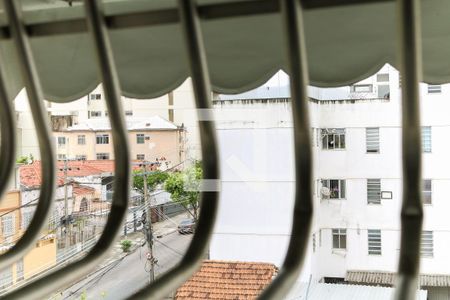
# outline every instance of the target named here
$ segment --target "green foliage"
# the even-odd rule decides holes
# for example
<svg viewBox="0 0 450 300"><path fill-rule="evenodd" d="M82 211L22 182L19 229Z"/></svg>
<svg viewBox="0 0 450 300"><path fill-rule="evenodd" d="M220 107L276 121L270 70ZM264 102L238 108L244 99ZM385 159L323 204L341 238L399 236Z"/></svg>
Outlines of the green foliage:
<svg viewBox="0 0 450 300"><path fill-rule="evenodd" d="M32 163L34 160L34 158L32 154L29 154L29 156L22 156L16 159L16 163L21 164L25 164Z"/></svg>
<svg viewBox="0 0 450 300"><path fill-rule="evenodd" d="M80 300L86 300L87 298L87 296L86 291L83 291L80 296Z"/></svg>
<svg viewBox="0 0 450 300"><path fill-rule="evenodd" d="M149 191L151 191L155 189L157 185L164 183L169 176L170 175L166 172L157 171L147 174L147 184ZM144 171L140 170L138 171L134 171L133 182L133 187L142 192L144 191L144 179L143 172Z"/></svg>
<svg viewBox="0 0 450 300"><path fill-rule="evenodd" d="M129 252L130 249L132 245L132 242L129 240L123 240L120 242L122 250L125 252Z"/></svg>
<svg viewBox="0 0 450 300"><path fill-rule="evenodd" d="M203 174L200 162L196 162L193 166L189 168L182 172L177 172L171 173L169 177L165 182L164 189L171 194L171 200L182 205L189 211L189 208L193 210L192 214L195 220L199 219L198 218L199 197L200 193L200 182Z"/></svg>

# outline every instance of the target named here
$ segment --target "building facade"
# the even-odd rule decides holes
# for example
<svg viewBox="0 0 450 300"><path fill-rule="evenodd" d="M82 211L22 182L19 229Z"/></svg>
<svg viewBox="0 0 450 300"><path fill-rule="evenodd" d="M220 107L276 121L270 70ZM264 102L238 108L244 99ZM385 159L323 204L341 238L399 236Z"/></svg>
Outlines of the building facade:
<svg viewBox="0 0 450 300"><path fill-rule="evenodd" d="M314 196L315 212L308 252L300 281L341 282L393 285L393 274L397 269L400 244L400 212L402 199L400 79L397 70L385 65L377 74L349 87L322 89L310 87L310 114L314 164ZM218 132L222 166L222 190L219 216L211 245L211 258L272 262L280 266L286 253L290 232L295 186L292 122L288 90L265 99L251 97L251 93L234 96L224 96L215 101L215 109L222 118L218 125ZM449 291L444 281L450 277L450 260L447 255L450 244L450 223L446 215L448 205L446 187L450 184L449 159L446 153L450 131L450 104L447 99L450 95L450 85L421 85L421 111L423 160L422 177L424 219L421 249L421 287L429 290L431 295ZM382 282L376 282L377 278L387 278Z"/></svg>

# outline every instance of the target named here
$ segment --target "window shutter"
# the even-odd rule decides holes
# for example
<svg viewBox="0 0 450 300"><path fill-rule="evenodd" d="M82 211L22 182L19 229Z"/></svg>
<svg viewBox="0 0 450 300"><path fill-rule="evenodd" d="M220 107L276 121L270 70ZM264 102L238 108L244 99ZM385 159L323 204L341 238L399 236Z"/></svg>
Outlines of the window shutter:
<svg viewBox="0 0 450 300"><path fill-rule="evenodd" d="M433 239L433 231L424 231L422 232L421 241L421 249L420 249L422 258L423 257L433 257L434 246Z"/></svg>
<svg viewBox="0 0 450 300"><path fill-rule="evenodd" d="M379 145L379 128L366 128L366 147L367 153L379 153L380 148Z"/></svg>
<svg viewBox="0 0 450 300"><path fill-rule="evenodd" d="M441 85L428 85L427 88L427 90L429 94L436 93L441 93Z"/></svg>
<svg viewBox="0 0 450 300"><path fill-rule="evenodd" d="M371 255L380 255L382 254L381 241L381 230L375 229L377 230L369 229L368 232L368 254Z"/></svg>
<svg viewBox="0 0 450 300"><path fill-rule="evenodd" d="M431 127L422 127L422 151L425 152L431 152L432 147L431 132Z"/></svg>
<svg viewBox="0 0 450 300"><path fill-rule="evenodd" d="M367 198L368 204L380 204L381 202L381 180L379 179L367 179Z"/></svg>

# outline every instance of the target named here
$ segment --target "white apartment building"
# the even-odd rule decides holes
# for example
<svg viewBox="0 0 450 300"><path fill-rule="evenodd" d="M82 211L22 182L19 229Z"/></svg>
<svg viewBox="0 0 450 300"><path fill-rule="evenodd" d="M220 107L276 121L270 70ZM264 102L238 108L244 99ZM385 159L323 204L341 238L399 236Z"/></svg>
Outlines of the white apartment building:
<svg viewBox="0 0 450 300"><path fill-rule="evenodd" d="M400 243L400 212L402 197L401 142L401 119L400 80L398 72L387 64L377 74L349 87L323 89L311 87L309 91L314 161L314 195L315 211L308 253L299 281L336 282L344 281L368 285L392 285L398 262ZM288 89L272 88L265 86L255 91L233 96L221 95L214 105L218 122L218 134L220 147L222 188L219 214L210 248L211 259L258 261L272 262L281 267L289 240L295 187L293 163L292 119ZM448 217L450 206L447 190L450 185L450 159L448 155L450 130L450 85L421 85L421 109L423 161L423 189L424 211L420 287L429 291L429 300L449 294L450 270L450 221Z"/></svg>
<svg viewBox="0 0 450 300"><path fill-rule="evenodd" d="M183 126L186 133L186 157L196 159L200 158L200 151L197 118L193 93L190 79L188 79L177 88L171 92L155 99L133 99L122 96L124 113L129 120L134 117L138 119L147 118L157 115L174 123L178 126ZM46 102L47 109L49 113L49 118L54 124L58 117L65 117L63 126L67 127L83 123L89 120L100 119L105 119L108 115L105 99L102 86L100 85L83 98L67 103ZM24 89L15 99L15 107L17 114L18 156L25 156L32 154L34 158L38 159L40 155L31 112L29 108L27 96Z"/></svg>

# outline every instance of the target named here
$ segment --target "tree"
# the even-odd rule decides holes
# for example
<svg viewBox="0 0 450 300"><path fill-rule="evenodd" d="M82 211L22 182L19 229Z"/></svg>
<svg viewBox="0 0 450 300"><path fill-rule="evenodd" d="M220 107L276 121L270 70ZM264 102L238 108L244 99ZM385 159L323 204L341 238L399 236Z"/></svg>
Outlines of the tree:
<svg viewBox="0 0 450 300"><path fill-rule="evenodd" d="M169 176L168 172L155 171L148 174L147 175L147 186L149 190L149 191L153 191L156 187L158 185L164 183ZM143 170L133 171L133 188L134 188L142 192L144 192L144 181Z"/></svg>
<svg viewBox="0 0 450 300"><path fill-rule="evenodd" d="M171 194L172 201L181 205L192 215L195 221L199 220L198 219L199 202L200 190L200 182L202 178L202 170L200 162L196 162L193 166L189 168L182 172L177 172L171 173L169 177L165 182L164 189Z"/></svg>

